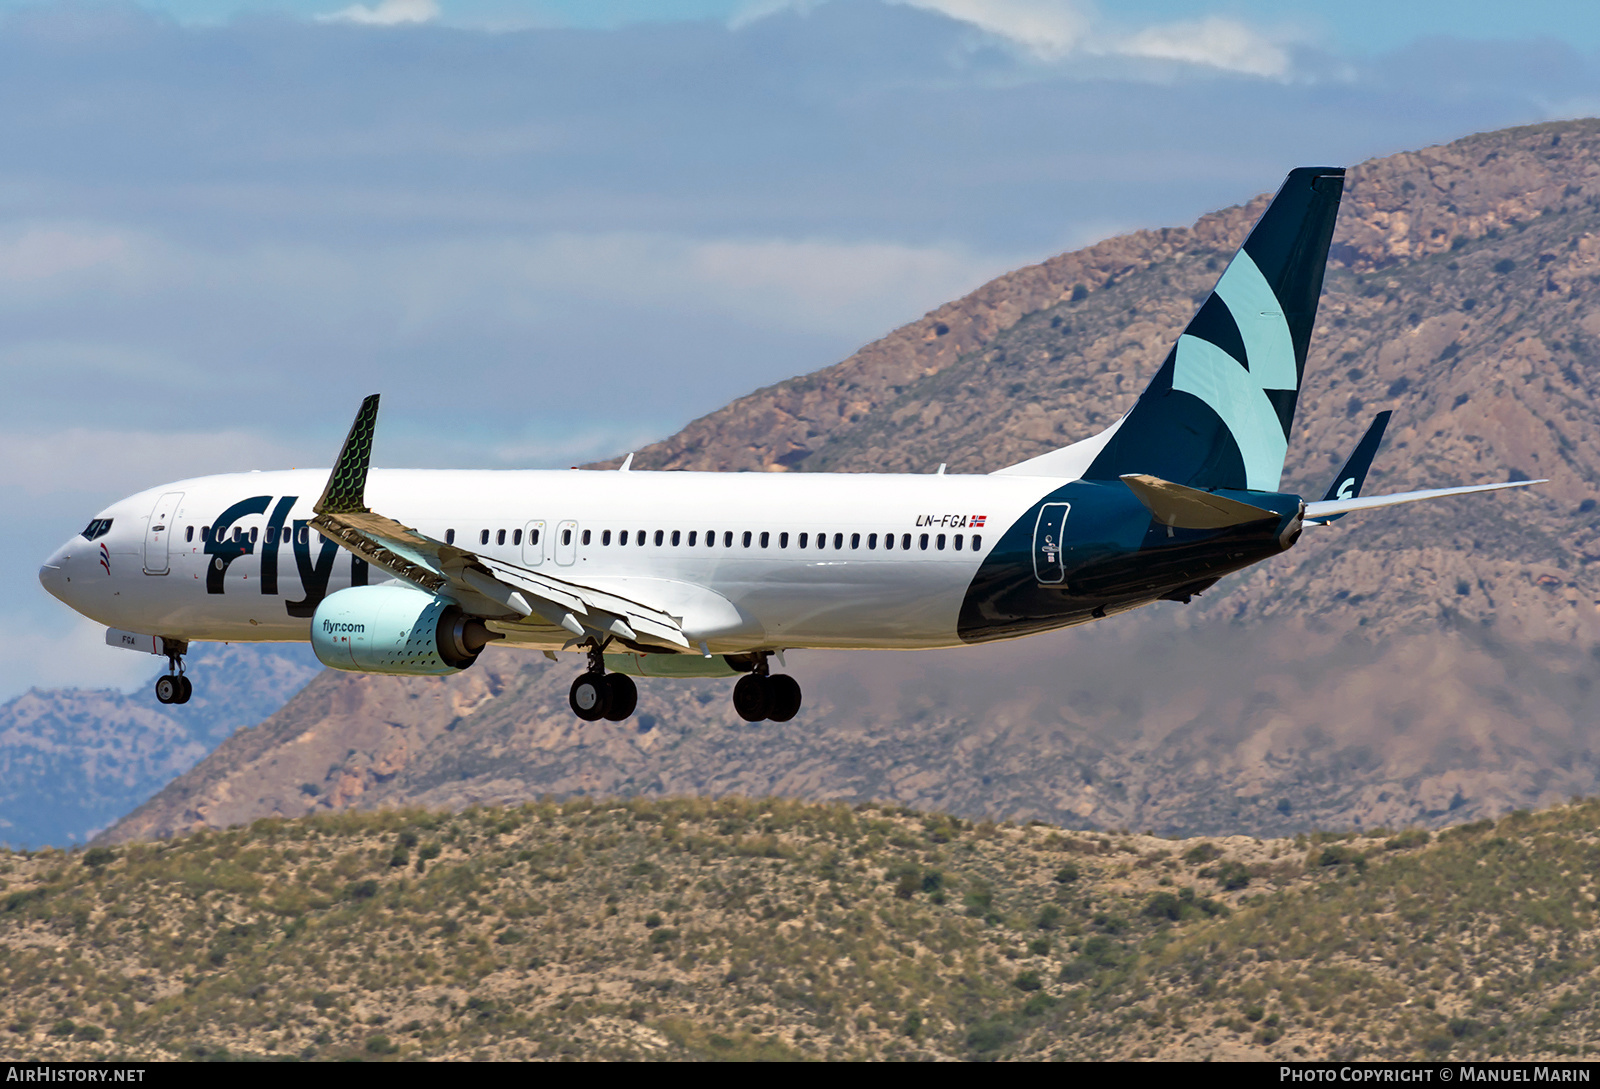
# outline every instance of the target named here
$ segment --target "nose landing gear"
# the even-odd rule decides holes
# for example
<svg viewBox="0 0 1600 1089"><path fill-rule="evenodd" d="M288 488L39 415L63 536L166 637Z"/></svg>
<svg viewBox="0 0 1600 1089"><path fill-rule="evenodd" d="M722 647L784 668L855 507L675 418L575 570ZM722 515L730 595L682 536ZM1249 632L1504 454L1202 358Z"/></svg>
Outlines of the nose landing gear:
<svg viewBox="0 0 1600 1089"><path fill-rule="evenodd" d="M169 675L159 677L155 683L155 692L158 702L165 705L189 703L193 690L192 682L184 675L183 657L187 649L187 642L176 640L163 640L169 663Z"/></svg>
<svg viewBox="0 0 1600 1089"><path fill-rule="evenodd" d="M753 671L743 677L736 683L733 694L734 708L741 718L751 723L763 721L786 722L795 716L802 705L802 693L798 681L786 674L768 674L768 656L763 653Z"/></svg>
<svg viewBox="0 0 1600 1089"><path fill-rule="evenodd" d="M605 644L592 644L588 652L589 669L574 681L569 692L569 705L579 719L589 722L605 719L619 723L631 717L637 707L637 687L627 674L605 673L603 649Z"/></svg>

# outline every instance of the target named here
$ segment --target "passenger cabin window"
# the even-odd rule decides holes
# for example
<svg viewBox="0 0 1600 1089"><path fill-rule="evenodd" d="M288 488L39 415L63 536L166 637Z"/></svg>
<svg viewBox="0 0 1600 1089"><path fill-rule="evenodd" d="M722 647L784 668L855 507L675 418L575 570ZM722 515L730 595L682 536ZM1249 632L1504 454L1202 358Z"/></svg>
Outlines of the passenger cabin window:
<svg viewBox="0 0 1600 1089"><path fill-rule="evenodd" d="M878 534L874 533L868 535L868 546L869 550L875 550L877 547Z"/></svg>
<svg viewBox="0 0 1600 1089"><path fill-rule="evenodd" d="M716 542L716 531L707 531L706 538L706 543L707 547L714 547Z"/></svg>
<svg viewBox="0 0 1600 1089"><path fill-rule="evenodd" d="M901 548L908 551L911 547L911 534L906 533L902 535L901 544ZM924 548L926 539L924 534Z"/></svg>
<svg viewBox="0 0 1600 1089"><path fill-rule="evenodd" d="M681 533L677 530L671 531L671 544L675 547L679 546L681 541Z"/></svg>
<svg viewBox="0 0 1600 1089"><path fill-rule="evenodd" d="M953 538L953 544L954 550L961 551L963 544L963 534L955 534Z"/></svg>
<svg viewBox="0 0 1600 1089"><path fill-rule="evenodd" d="M929 535L925 533L920 535L919 546L921 550L927 550L929 543Z"/></svg>
<svg viewBox="0 0 1600 1089"><path fill-rule="evenodd" d="M211 538L211 527L207 526L202 526L201 531L201 538L202 542L209 542Z"/></svg>
<svg viewBox="0 0 1600 1089"><path fill-rule="evenodd" d="M589 545L591 541L591 530L586 529L582 531L581 538L581 543L584 545Z"/></svg>
<svg viewBox="0 0 1600 1089"><path fill-rule="evenodd" d="M850 547L853 549L859 549L861 542L861 534L858 532L851 535L851 543Z"/></svg>
<svg viewBox="0 0 1600 1089"><path fill-rule="evenodd" d="M572 532L570 528L562 529L562 546L570 545L572 542Z"/></svg>
<svg viewBox="0 0 1600 1089"><path fill-rule="evenodd" d="M445 542L448 544L453 545L455 541L455 530L452 528L448 528L445 533Z"/></svg>
<svg viewBox="0 0 1600 1089"><path fill-rule="evenodd" d="M480 531L480 545L487 545L489 541L490 532L487 528Z"/></svg>
<svg viewBox="0 0 1600 1089"><path fill-rule="evenodd" d="M724 536L724 547L732 547L733 543L733 535L732 531L725 531Z"/></svg>
<svg viewBox="0 0 1600 1089"><path fill-rule="evenodd" d="M601 540L602 546L609 546L611 543L612 531L606 529L602 534Z"/></svg>
<svg viewBox="0 0 1600 1089"><path fill-rule="evenodd" d="M982 539L981 535L973 534L971 542L971 548L973 551L977 551L981 549L981 545Z"/></svg>
<svg viewBox="0 0 1600 1089"><path fill-rule="evenodd" d="M696 543L697 539L697 531L688 531L687 544L689 547L693 547Z"/></svg>
<svg viewBox="0 0 1600 1089"><path fill-rule="evenodd" d="M503 529L499 529L496 534L496 545L503 546L506 542L506 531Z"/></svg>
<svg viewBox="0 0 1600 1089"><path fill-rule="evenodd" d="M808 541L808 533L803 532L798 535L797 542L797 547L803 549L807 547Z"/></svg>
<svg viewBox="0 0 1600 1089"><path fill-rule="evenodd" d="M624 530L619 532L618 538L618 542L620 546L628 545L629 531Z"/></svg>
<svg viewBox="0 0 1600 1089"><path fill-rule="evenodd" d="M833 546L835 550L842 550L843 546L843 533L835 533L834 537Z"/></svg>
<svg viewBox="0 0 1600 1089"><path fill-rule="evenodd" d="M253 545L257 543L259 534L259 527L251 527L249 534L251 544Z"/></svg>
<svg viewBox="0 0 1600 1089"><path fill-rule="evenodd" d="M760 533L759 542L761 548L765 548L769 547L770 534L767 530Z"/></svg>
<svg viewBox="0 0 1600 1089"><path fill-rule="evenodd" d="M890 533L884 535L884 546L886 550L892 550L895 545L895 538L894 534Z"/></svg>
<svg viewBox="0 0 1600 1089"><path fill-rule="evenodd" d="M779 534L779 547L786 549L789 543L789 535L786 531Z"/></svg>
<svg viewBox="0 0 1600 1089"><path fill-rule="evenodd" d="M752 533L749 531L744 531L742 535L742 541L743 547L750 547L752 540Z"/></svg>
<svg viewBox="0 0 1600 1089"><path fill-rule="evenodd" d="M522 541L523 530L519 529L513 530L512 539L513 545L520 545Z"/></svg>
<svg viewBox="0 0 1600 1089"><path fill-rule="evenodd" d="M186 536L185 538L186 542L192 542L194 538L194 527L189 525L186 529Z"/></svg>
<svg viewBox="0 0 1600 1089"><path fill-rule="evenodd" d="M660 530L656 530L654 534L654 544L659 547L664 543L664 531Z"/></svg>
<svg viewBox="0 0 1600 1089"><path fill-rule="evenodd" d="M944 550L946 546L946 535L941 533L936 536L936 546L937 550Z"/></svg>

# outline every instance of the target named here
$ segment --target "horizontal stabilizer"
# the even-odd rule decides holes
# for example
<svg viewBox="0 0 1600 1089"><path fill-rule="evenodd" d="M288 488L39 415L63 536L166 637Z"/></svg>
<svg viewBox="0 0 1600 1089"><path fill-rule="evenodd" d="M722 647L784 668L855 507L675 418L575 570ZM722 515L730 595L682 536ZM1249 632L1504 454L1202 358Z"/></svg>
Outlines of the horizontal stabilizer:
<svg viewBox="0 0 1600 1089"><path fill-rule="evenodd" d="M1306 504L1305 525L1321 525L1342 514L1369 509L1403 504L1441 497L1495 491L1529 486L1549 482L1544 479L1540 479L1417 491L1381 496L1317 502Z"/></svg>
<svg viewBox="0 0 1600 1089"><path fill-rule="evenodd" d="M1144 474L1126 474L1120 478L1160 523L1178 528L1195 529L1219 529L1279 517L1276 512Z"/></svg>

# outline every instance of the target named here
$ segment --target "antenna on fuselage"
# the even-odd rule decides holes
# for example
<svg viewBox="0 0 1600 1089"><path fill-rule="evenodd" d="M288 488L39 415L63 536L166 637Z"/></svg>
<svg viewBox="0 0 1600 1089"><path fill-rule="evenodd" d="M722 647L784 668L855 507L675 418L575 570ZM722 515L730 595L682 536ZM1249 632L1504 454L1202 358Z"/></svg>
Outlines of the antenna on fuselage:
<svg viewBox="0 0 1600 1089"><path fill-rule="evenodd" d="M936 471L935 475L945 475L947 463L940 463Z"/></svg>
<svg viewBox="0 0 1600 1089"><path fill-rule="evenodd" d="M625 472L630 471L631 464L634 456L634 452L630 452L626 456L624 460L618 468L618 472Z"/></svg>

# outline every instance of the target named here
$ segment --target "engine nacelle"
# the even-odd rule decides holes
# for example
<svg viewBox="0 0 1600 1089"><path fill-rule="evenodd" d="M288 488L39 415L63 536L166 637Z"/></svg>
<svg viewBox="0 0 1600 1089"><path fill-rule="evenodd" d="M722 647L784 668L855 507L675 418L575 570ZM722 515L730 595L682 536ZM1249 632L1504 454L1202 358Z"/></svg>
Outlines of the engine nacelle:
<svg viewBox="0 0 1600 1089"><path fill-rule="evenodd" d="M482 620L465 615L455 602L412 587L391 584L348 588L327 596L318 606L312 618L311 642L316 655L326 666L349 671L409 675L450 675L473 665L484 645L503 636L489 631Z"/></svg>

